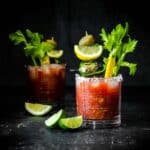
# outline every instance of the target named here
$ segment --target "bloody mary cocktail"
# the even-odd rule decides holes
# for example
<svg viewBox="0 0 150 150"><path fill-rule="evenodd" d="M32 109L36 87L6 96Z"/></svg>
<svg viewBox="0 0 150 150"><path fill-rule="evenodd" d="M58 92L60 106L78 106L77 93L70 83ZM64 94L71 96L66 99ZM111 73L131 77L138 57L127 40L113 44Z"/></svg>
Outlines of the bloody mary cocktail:
<svg viewBox="0 0 150 150"><path fill-rule="evenodd" d="M123 76L119 75L115 77L104 79L106 78L98 77L91 77L93 78L88 77L84 77L77 74L76 75L76 97L77 113L78 115L82 115L84 119L85 125L91 124L95 123L97 127L99 125L112 126L116 126L120 125L121 121L120 113L121 113L120 109L121 105L121 89L122 77Z"/></svg>
<svg viewBox="0 0 150 150"><path fill-rule="evenodd" d="M30 95L29 101L32 101L36 103L44 103L42 102L51 103L60 102L63 97L64 93L65 75L65 69L66 65L62 64L60 58L61 58L63 54L63 50L57 48L57 43L54 39L54 36L50 39L45 39L43 35L41 33L37 32L32 32L31 30L27 29L25 31L17 30L16 32L9 34L9 36L10 40L15 44L13 45L18 45L22 44L23 46L23 51L24 55L28 58L27 67L27 86L29 87L29 91Z"/></svg>
<svg viewBox="0 0 150 150"><path fill-rule="evenodd" d="M66 65L60 64L48 64L50 65L34 66L28 66L27 71L28 80L28 84L30 95L30 100L34 102L40 102L40 103L44 102L52 104L55 103L61 102L64 96L65 80L65 71Z"/></svg>
<svg viewBox="0 0 150 150"><path fill-rule="evenodd" d="M125 26L118 24L113 28L111 32L107 32L104 28L101 29L100 36L102 43L95 42L95 37L91 34L86 33L79 41L79 42L74 45L74 52L76 56L80 61L78 72L75 77L76 77L76 97L77 111L78 115L82 115L84 119L84 123L83 126L92 128L111 127L115 127L121 125L121 95L122 77L120 72L122 67L125 67L129 69L129 75L134 76L137 69L137 63L133 63L125 59L128 53L133 53L135 49L138 42L136 39L132 39L129 33L129 25L126 21ZM99 59L104 50L106 52L102 58L103 59Z"/></svg>

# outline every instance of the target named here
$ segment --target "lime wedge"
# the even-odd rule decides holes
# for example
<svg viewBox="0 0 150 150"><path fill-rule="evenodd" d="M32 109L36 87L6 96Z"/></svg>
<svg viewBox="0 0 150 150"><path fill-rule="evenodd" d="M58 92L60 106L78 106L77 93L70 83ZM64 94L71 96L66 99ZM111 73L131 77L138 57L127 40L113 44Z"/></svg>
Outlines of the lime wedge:
<svg viewBox="0 0 150 150"><path fill-rule="evenodd" d="M63 50L52 50L48 52L48 56L54 58L60 58L63 54Z"/></svg>
<svg viewBox="0 0 150 150"><path fill-rule="evenodd" d="M100 57L102 53L102 46L100 45L86 46L79 45L75 45L74 48L75 56L76 54L77 58L83 61L95 60L96 59Z"/></svg>
<svg viewBox="0 0 150 150"><path fill-rule="evenodd" d="M64 118L60 119L59 122L59 126L63 129L75 129L79 128L82 124L83 123L83 119L82 116L74 116L76 117Z"/></svg>
<svg viewBox="0 0 150 150"><path fill-rule="evenodd" d="M50 105L41 104L37 103L33 103L25 102L25 107L26 111L33 115L37 116L41 116L47 114L52 108L52 106Z"/></svg>
<svg viewBox="0 0 150 150"><path fill-rule="evenodd" d="M50 128L54 128L57 124L58 122L61 118L65 118L66 116L66 114L63 109L60 109L59 111L55 113L46 120L45 121L45 125Z"/></svg>

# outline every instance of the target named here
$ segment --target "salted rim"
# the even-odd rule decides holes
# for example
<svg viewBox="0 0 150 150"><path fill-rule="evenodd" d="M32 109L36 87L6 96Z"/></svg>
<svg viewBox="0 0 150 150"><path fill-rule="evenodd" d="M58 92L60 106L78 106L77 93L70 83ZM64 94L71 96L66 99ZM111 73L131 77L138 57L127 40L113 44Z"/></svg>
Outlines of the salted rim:
<svg viewBox="0 0 150 150"><path fill-rule="evenodd" d="M115 80L119 81L123 81L123 77L122 74L119 74L116 76L108 78L105 78L101 76L99 77L86 77L82 76L77 73L75 75L76 80L77 78L81 78L79 79L83 81L92 80L99 80L110 81Z"/></svg>

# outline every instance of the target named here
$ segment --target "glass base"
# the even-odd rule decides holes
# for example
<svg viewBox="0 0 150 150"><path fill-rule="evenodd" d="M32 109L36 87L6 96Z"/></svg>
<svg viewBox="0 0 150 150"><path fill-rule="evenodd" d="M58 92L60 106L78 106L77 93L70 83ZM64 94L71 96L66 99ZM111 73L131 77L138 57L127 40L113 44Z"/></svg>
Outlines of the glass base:
<svg viewBox="0 0 150 150"><path fill-rule="evenodd" d="M83 125L82 123L82 128L98 129L103 128L110 128L119 127L121 124L121 118L119 114L117 117L116 117L112 120L84 120Z"/></svg>

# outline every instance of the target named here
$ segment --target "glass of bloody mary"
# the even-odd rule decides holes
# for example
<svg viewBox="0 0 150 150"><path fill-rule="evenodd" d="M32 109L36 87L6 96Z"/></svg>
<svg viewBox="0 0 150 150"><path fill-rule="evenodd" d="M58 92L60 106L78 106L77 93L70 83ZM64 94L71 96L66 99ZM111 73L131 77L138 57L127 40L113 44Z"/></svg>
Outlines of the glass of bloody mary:
<svg viewBox="0 0 150 150"><path fill-rule="evenodd" d="M64 51L63 50L58 48L58 44L54 39L54 37L46 39L45 40L44 35L38 32L32 32L31 30L27 29L24 31L18 30L15 32L9 34L10 41L11 40L14 44L15 45L20 45L20 43L23 47L23 52L28 61L26 66L27 72L27 85L29 93L29 97L26 101L37 103L46 103L50 104L57 105L61 103L64 96L65 82L65 75L66 65L60 62Z"/></svg>
<svg viewBox="0 0 150 150"><path fill-rule="evenodd" d="M83 116L84 122L83 126L92 128L109 127L115 127L120 125L121 123L121 93L122 79L122 75L119 75L115 77L104 79L106 78L100 77L85 77L81 76L78 74L75 75L76 85L76 98L77 114Z"/></svg>
<svg viewBox="0 0 150 150"><path fill-rule="evenodd" d="M47 64L49 65L35 66L28 66L27 69L27 84L29 91L29 96L30 94L29 101L41 103L46 103L55 105L62 102L63 98L64 98L65 80L65 75L66 65L64 64Z"/></svg>
<svg viewBox="0 0 150 150"><path fill-rule="evenodd" d="M80 61L78 71L75 76L76 84L76 98L77 114L83 116L84 121L83 126L92 128L111 127L118 127L121 123L121 90L123 78L122 79L121 68L125 67L129 69L129 75L134 76L136 72L137 68L137 64L130 61L126 60L126 55L129 53L133 53L135 49L138 42L136 39L132 39L129 35L129 25L126 21L125 26L118 24L113 28L111 32L107 32L103 27L99 35L100 35L102 43L95 42L95 37L91 34L86 33L79 41L79 42L74 45L74 52L76 56ZM102 55L104 50L106 52Z"/></svg>

